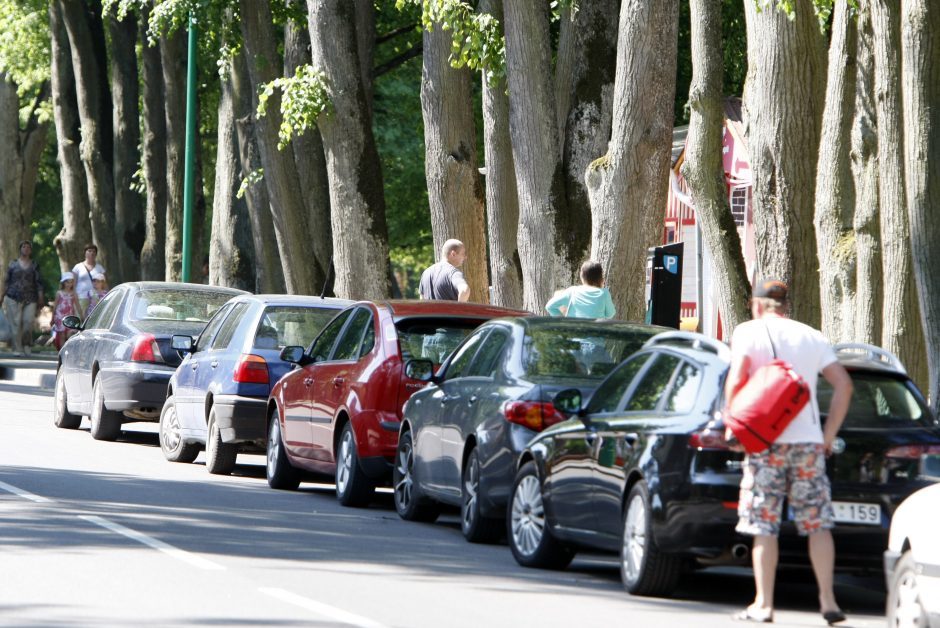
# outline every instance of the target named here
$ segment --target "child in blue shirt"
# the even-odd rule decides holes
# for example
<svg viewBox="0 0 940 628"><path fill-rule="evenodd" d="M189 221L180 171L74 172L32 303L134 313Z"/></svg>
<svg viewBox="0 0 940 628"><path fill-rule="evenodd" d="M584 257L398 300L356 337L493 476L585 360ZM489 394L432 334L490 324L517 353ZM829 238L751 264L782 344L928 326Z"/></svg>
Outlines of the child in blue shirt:
<svg viewBox="0 0 940 628"><path fill-rule="evenodd" d="M580 274L582 285L573 286L559 292L546 304L545 308L550 315L583 318L612 318L616 312L608 289L604 287L604 276L603 269L600 263L589 259L582 264Z"/></svg>

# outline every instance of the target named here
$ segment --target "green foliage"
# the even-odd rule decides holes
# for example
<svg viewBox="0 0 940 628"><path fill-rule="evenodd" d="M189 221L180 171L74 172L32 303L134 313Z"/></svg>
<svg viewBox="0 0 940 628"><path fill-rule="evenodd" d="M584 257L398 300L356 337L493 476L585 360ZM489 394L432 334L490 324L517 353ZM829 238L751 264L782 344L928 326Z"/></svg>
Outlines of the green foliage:
<svg viewBox="0 0 940 628"><path fill-rule="evenodd" d="M327 79L325 73L315 70L309 63L298 67L293 77L282 77L265 84L259 94L258 117L266 116L268 101L277 89L282 91L280 110L283 118L279 128L279 139L278 148L283 149L290 141L294 133L301 135L307 130L314 127L320 114L329 112L331 104L329 99Z"/></svg>
<svg viewBox="0 0 940 628"><path fill-rule="evenodd" d="M813 10L818 20L821 31L825 31L830 21L832 11L834 7L835 0L812 0ZM776 0L776 4L777 8L785 12L790 19L794 18L796 10L796 4L797 0ZM854 9L858 9L858 0L848 0L848 5ZM758 7L762 6L759 1Z"/></svg>
<svg viewBox="0 0 940 628"><path fill-rule="evenodd" d="M236 194L236 198L241 199L247 192L250 187L259 183L263 180L263 168L258 168L248 173L248 175L242 179L238 190Z"/></svg>
<svg viewBox="0 0 940 628"><path fill-rule="evenodd" d="M50 79L51 65L50 36L48 25L48 13L47 4L41 0L0 0L0 73L6 74L18 86L19 96L24 97L35 93L41 85Z"/></svg>

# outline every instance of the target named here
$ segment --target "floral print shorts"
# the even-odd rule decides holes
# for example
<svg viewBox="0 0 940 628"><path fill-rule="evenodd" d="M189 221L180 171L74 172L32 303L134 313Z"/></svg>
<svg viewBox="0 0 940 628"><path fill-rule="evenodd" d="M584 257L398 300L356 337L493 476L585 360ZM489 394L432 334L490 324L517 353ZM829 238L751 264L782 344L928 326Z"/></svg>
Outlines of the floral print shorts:
<svg viewBox="0 0 940 628"><path fill-rule="evenodd" d="M833 525L833 514L831 501L831 490L825 467L825 453L823 444L805 443L791 444L776 444L760 454L749 454L745 460L744 469L739 498L737 532L749 535L778 535L786 499L798 532L802 535L807 535L822 529L831 529Z"/></svg>

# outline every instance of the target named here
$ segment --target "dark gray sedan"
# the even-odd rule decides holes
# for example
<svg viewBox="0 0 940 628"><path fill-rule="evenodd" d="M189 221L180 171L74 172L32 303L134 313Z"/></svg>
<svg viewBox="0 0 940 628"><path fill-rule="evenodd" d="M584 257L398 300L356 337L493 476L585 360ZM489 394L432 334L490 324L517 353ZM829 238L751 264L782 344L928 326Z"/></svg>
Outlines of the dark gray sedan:
<svg viewBox="0 0 940 628"><path fill-rule="evenodd" d="M556 391L577 386L586 397L603 379L606 374L664 328L633 323L561 318L506 318L483 324L456 349L435 376L430 361L412 360L406 366L411 376L431 383L413 395L405 406L393 476L395 507L402 519L434 521L442 503L461 507L463 533L470 542L494 541L504 529L504 516L519 453L540 430L566 419L550 403Z"/></svg>
<svg viewBox="0 0 940 628"><path fill-rule="evenodd" d="M60 428L77 429L83 415L91 418L91 435L98 440L116 440L124 422L157 421L166 397L167 385L181 360L179 353L170 346L173 334L198 335L215 312L232 297L245 292L240 290L195 284L152 282L131 282L117 286L93 309L84 322L73 316L65 319L65 325L80 332L69 339L60 350L55 392L54 423Z"/></svg>

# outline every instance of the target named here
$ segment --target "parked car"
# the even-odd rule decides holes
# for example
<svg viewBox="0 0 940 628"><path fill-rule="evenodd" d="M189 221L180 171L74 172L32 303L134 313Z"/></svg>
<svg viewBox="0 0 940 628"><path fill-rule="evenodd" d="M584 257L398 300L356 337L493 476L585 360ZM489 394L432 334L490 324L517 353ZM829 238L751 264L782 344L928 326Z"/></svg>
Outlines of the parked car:
<svg viewBox="0 0 940 628"><path fill-rule="evenodd" d="M665 328L650 325L566 318L502 318L483 325L467 338L435 376L430 362L414 360L408 366L432 384L414 394L405 405L393 477L395 507L402 519L432 521L439 515L441 503L461 507L462 534L471 542L490 542L496 540L505 528L505 511L519 455L537 432L566 418L550 402L556 392L575 386L585 398L618 363L641 348L647 340Z"/></svg>
<svg viewBox="0 0 940 628"><path fill-rule="evenodd" d="M414 358L426 359L439 366L456 346L476 327L494 317L522 315L519 311L483 305L441 301L363 301L348 308L330 322L306 352L301 346L286 347L281 356L300 365L274 385L268 406L267 479L272 488L296 489L302 470L335 475L337 497L344 506L363 505L369 502L376 485L390 481L403 405L410 395L426 383L405 373L404 364Z"/></svg>
<svg viewBox="0 0 940 628"><path fill-rule="evenodd" d="M584 407L578 389L558 392L554 405L574 413L573 417L538 434L520 460L507 519L510 546L517 561L526 566L563 567L580 547L620 553L624 587L633 594L668 595L684 566L745 563L751 540L734 532L743 454L730 450L723 437L723 425L713 420L722 405L724 379L731 351L719 342L698 335L673 332L654 337L643 350L626 360L599 386ZM838 359L846 367L855 385L851 405L836 443L837 452L826 462L834 501L837 568L841 570L880 570L891 517L898 504L914 491L939 479L933 473L940 449L940 430L922 395L895 357L873 346L836 346ZM798 536L791 520L783 522L780 538L780 563L807 564L806 541ZM817 390L821 408L828 409L832 389L822 380Z"/></svg>
<svg viewBox="0 0 940 628"><path fill-rule="evenodd" d="M234 469L238 451L264 452L267 429L267 402L271 387L294 366L280 358L280 350L289 345L308 345L333 317L353 301L343 299L278 295L243 295L232 299L218 311L195 341L191 335L177 335L172 337L173 347L186 355L170 380L160 420L160 445L166 459L176 462L192 462L202 449L206 448L206 468L212 474L229 474Z"/></svg>
<svg viewBox="0 0 940 628"><path fill-rule="evenodd" d="M119 285L110 291L84 322L75 316L65 317L64 326L80 331L66 341L59 353L55 393L54 422L59 428L75 429L80 426L82 415L90 416L92 437L99 440L116 440L125 422L158 420L166 395L167 384L182 358L171 346L171 336L175 334L198 335L212 315L232 297L245 292L240 290L194 284L155 282L131 282Z"/></svg>
<svg viewBox="0 0 940 628"><path fill-rule="evenodd" d="M889 626L940 628L940 541L936 533L936 526L940 518L940 485L934 485L918 491L902 502L895 512L891 523L888 547L884 554L884 567L888 593L886 612Z"/></svg>

